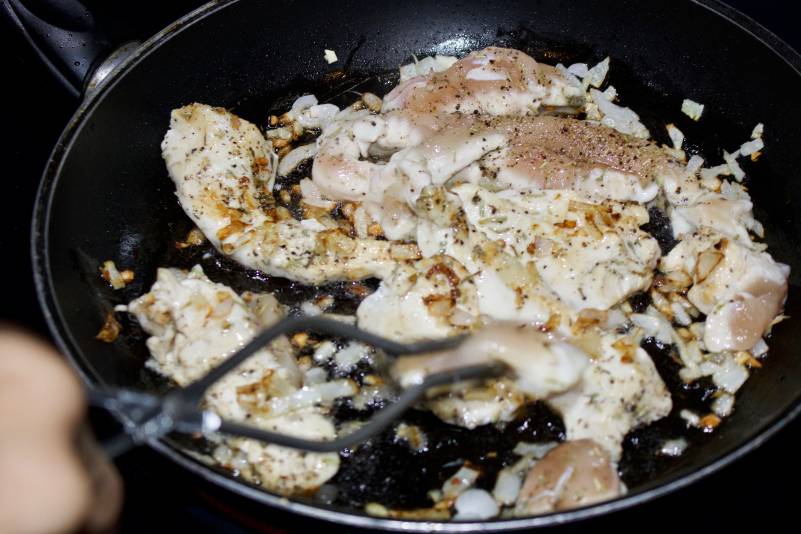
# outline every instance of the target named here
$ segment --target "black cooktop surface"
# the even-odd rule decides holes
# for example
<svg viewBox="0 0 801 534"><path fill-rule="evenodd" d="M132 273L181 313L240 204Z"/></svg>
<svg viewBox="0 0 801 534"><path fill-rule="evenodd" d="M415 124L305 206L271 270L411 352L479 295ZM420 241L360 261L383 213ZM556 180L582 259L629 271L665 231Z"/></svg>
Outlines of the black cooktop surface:
<svg viewBox="0 0 801 534"><path fill-rule="evenodd" d="M0 300L0 321L18 324L48 336L34 292L29 256L29 228L33 199L39 178L50 149L78 104L52 79L23 40L14 33L4 19L0 20L4 80L0 86L4 104L3 181L5 201L0 212L3 296ZM652 530L710 531L747 528L750 524L771 531L795 531L797 495L794 485L801 473L798 449L801 439L801 421L793 422L757 450L726 469L672 495L638 507L581 524L557 529L561 532ZM308 524L244 502L220 501L217 491L180 470L146 448L127 454L117 463L126 481L126 504L118 529L122 532L161 532L165 531L200 532L306 532ZM120 12L122 3L97 1L100 19L116 41L143 40L174 19L203 3L197 0L139 0L134 11ZM801 32L792 2L773 0L730 0L732 4L773 31L796 49L801 51ZM112 424L99 413L92 416L99 433L108 432Z"/></svg>

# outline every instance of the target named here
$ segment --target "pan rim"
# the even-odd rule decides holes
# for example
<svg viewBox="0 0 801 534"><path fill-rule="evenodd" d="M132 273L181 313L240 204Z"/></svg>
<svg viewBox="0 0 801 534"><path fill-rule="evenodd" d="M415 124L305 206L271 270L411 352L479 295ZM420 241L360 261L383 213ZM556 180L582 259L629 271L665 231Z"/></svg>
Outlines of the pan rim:
<svg viewBox="0 0 801 534"><path fill-rule="evenodd" d="M205 481L262 504L315 519L361 528L421 532L484 532L555 526L580 521L626 509L669 494L696 482L732 463L759 447L801 413L801 391L798 396L784 412L765 425L753 438L736 446L696 471L652 488L587 507L546 515L514 519L498 519L487 521L449 522L379 518L357 511L348 511L290 500L228 477L175 448L165 440L149 443L149 447ZM66 156L92 112L119 81L124 73L144 59L174 34L240 1L236 0L212 0L169 25L146 41L112 73L109 80L97 91L82 102L63 130L46 163L36 196L31 227L31 255L37 296L48 328L57 346L87 384L104 382L82 359L81 352L66 324L59 305L52 296L54 287L48 247L51 204ZM764 45L801 77L801 54L759 23L720 0L689 0L734 25ZM117 419L124 420L122 414L116 413Z"/></svg>

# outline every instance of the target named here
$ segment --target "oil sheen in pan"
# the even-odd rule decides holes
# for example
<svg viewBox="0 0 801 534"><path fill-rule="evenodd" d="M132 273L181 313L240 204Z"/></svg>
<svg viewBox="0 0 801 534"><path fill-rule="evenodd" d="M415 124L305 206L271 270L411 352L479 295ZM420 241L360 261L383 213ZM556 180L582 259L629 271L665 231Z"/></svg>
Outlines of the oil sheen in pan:
<svg viewBox="0 0 801 534"><path fill-rule="evenodd" d="M367 502L378 502L390 508L416 508L430 506L427 491L440 487L465 461L482 472L476 486L491 490L499 470L517 460L513 450L519 442L561 441L565 438L562 420L543 403L533 402L524 407L513 421L503 426L487 425L471 430L447 424L425 411L409 410L400 421L417 426L427 437L427 447L420 452L397 440L393 427L362 445L341 452L341 466L337 475L319 494L307 499L343 507L362 508ZM707 377L685 385L678 375L681 365L675 348L647 337L641 344L653 359L673 398L673 409L667 417L650 425L635 429L626 436L619 468L622 479L631 490L670 468L678 460L659 453L666 441L682 438L692 447L701 446L709 434L689 426L679 414L685 409L708 414L715 388ZM199 263L211 280L228 285L236 291L271 292L294 313L299 313L300 303L324 296L333 297L334 303L329 312L352 315L363 298L377 288L378 280L336 283L312 287L244 268L220 254L209 244L180 249L175 246L193 226L182 213L170 230L158 265L187 269ZM340 106L351 104L359 92L369 91L381 95L398 80L396 74L366 76L334 72L318 83L301 82L266 100L274 102L268 111L279 114L289 107L294 99L303 94L316 94L321 102L329 101ZM667 216L655 208L650 210L651 221L643 228L659 241L663 254L675 245ZM334 415L338 423L365 418L381 405L358 411L348 401L335 404ZM146 336L136 322L124 319L124 342L142 347L143 361L147 356L142 342ZM290 175L277 181L280 188L291 192L291 186L311 173L308 161ZM142 367L142 381L150 388L163 390L170 386L165 379ZM205 454L210 452L208 444L202 440L181 439L181 445ZM635 310L644 310L650 302L646 293L632 296L630 303ZM363 364L355 367L348 375L359 383L372 370ZM301 214L297 196L292 194L286 202L276 198L297 217Z"/></svg>

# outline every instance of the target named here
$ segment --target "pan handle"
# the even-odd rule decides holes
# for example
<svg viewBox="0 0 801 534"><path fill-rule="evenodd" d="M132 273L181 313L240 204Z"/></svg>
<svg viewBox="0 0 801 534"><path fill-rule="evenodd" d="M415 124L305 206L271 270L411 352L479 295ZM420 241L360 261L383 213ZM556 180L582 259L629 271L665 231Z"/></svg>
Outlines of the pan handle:
<svg viewBox="0 0 801 534"><path fill-rule="evenodd" d="M95 90L112 69L137 48L139 43L127 43L115 50L106 36L96 27L94 18L85 0L5 0L2 10L23 35L52 73L72 95L80 97Z"/></svg>

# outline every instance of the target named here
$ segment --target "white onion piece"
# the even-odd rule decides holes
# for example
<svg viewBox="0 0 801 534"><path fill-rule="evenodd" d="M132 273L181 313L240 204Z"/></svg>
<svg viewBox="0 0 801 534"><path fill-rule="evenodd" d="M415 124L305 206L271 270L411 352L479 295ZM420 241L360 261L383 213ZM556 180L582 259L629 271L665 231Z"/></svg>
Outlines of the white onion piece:
<svg viewBox="0 0 801 534"><path fill-rule="evenodd" d="M473 469L466 467L461 467L457 472L444 482L442 489L443 496L447 498L451 498L460 494L472 486L479 476L479 472Z"/></svg>
<svg viewBox="0 0 801 534"><path fill-rule="evenodd" d="M520 476L508 469L504 469L499 472L493 491L493 496L498 503L502 505L507 506L515 503L519 494L522 485L522 481Z"/></svg>
<svg viewBox="0 0 801 534"><path fill-rule="evenodd" d="M731 357L727 357L717 368L712 374L712 380L718 387L730 393L734 393L745 383L749 376L749 374L745 367L739 364Z"/></svg>
<svg viewBox="0 0 801 534"><path fill-rule="evenodd" d="M310 94L308 95L304 95L295 100L291 107L291 112L293 115L298 113L305 109L309 108L318 104L318 101L315 95Z"/></svg>
<svg viewBox="0 0 801 534"><path fill-rule="evenodd" d="M304 128L322 128L329 124L339 112L339 108L335 105L331 104L321 104L312 106L295 115L295 120Z"/></svg>
<svg viewBox="0 0 801 534"><path fill-rule="evenodd" d="M568 70L563 64L559 63L555 67L567 82L570 85L577 87L581 87L582 83L580 79L575 75Z"/></svg>
<svg viewBox="0 0 801 534"><path fill-rule="evenodd" d="M764 143L761 138L757 138L753 140L745 143L741 146L739 151L741 155L746 156L750 156L764 148Z"/></svg>
<svg viewBox="0 0 801 534"><path fill-rule="evenodd" d="M469 489L461 494L456 500L455 505L456 513L453 519L460 520L468 520L475 519L482 520L491 518L497 516L499 512L499 508L497 503L489 493L481 489Z"/></svg>
<svg viewBox="0 0 801 534"><path fill-rule="evenodd" d="M682 149L683 142L685 138L684 134L676 126L672 124L668 124L666 127L674 149L678 150Z"/></svg>
<svg viewBox="0 0 801 534"><path fill-rule="evenodd" d="M704 159L697 155L693 155L688 162L687 167L687 172L692 175L696 174L700 170L704 163Z"/></svg>
<svg viewBox="0 0 801 534"><path fill-rule="evenodd" d="M764 124L760 123L756 125L756 126L752 132L751 137L753 139L761 138L763 136L764 132Z"/></svg>
<svg viewBox="0 0 801 534"><path fill-rule="evenodd" d="M571 65L567 67L567 71L576 76L580 78L584 78L589 72L589 66L585 63L577 63Z"/></svg>
<svg viewBox="0 0 801 534"><path fill-rule="evenodd" d="M695 121L698 121L703 113L704 109L704 105L700 104L689 99L685 99L682 104L681 111L686 115Z"/></svg>
<svg viewBox="0 0 801 534"><path fill-rule="evenodd" d="M303 202L312 206L319 207L325 209L332 209L336 204L329 200L324 199L322 193L313 182L310 178L300 180L299 185L303 199Z"/></svg>
<svg viewBox="0 0 801 534"><path fill-rule="evenodd" d="M533 443L519 442L513 450L514 453L523 456L530 455L537 459L541 459L552 449L559 445L559 442Z"/></svg>
<svg viewBox="0 0 801 534"><path fill-rule="evenodd" d="M341 379L303 387L290 395L271 399L268 403L267 416L272 417L312 406L318 404L329 404L339 397L350 397L357 393L358 389L353 381L346 379Z"/></svg>
<svg viewBox="0 0 801 534"><path fill-rule="evenodd" d="M331 341L326 340L322 342L316 349L314 353L313 358L318 363L327 361L335 354L336 350L336 345Z"/></svg>
<svg viewBox="0 0 801 534"><path fill-rule="evenodd" d="M671 326L669 322L659 317L649 314L631 314L630 318L634 324L642 328L647 337L653 337L662 343L669 344L673 342L673 334Z"/></svg>
<svg viewBox="0 0 801 534"><path fill-rule="evenodd" d="M351 342L337 352L334 358L338 370L346 372L356 365L360 361L368 357L370 349L367 346L357 342Z"/></svg>
<svg viewBox="0 0 801 534"><path fill-rule="evenodd" d="M317 152L317 146L315 142L307 145L300 146L292 150L281 159L278 168L278 175L282 176L286 176L290 173L301 163L307 159L313 157Z"/></svg>
<svg viewBox="0 0 801 534"><path fill-rule="evenodd" d="M730 394L724 394L714 400L711 406L713 412L721 418L729 416L733 410L735 401L735 397Z"/></svg>
<svg viewBox="0 0 801 534"><path fill-rule="evenodd" d="M600 111L604 116L601 121L603 125L610 127L622 133L642 138L648 138L650 134L643 124L639 120L639 116L631 109L619 106L607 100L600 91L591 88L590 93L593 99Z"/></svg>
<svg viewBox="0 0 801 534"><path fill-rule="evenodd" d="M660 449L659 454L666 456L670 456L675 457L681 456L687 448L688 444L686 440L682 438L677 438L679 439L669 440L663 443L662 447Z"/></svg>
<svg viewBox="0 0 801 534"><path fill-rule="evenodd" d="M679 415L691 426L698 426L700 423L700 417L696 414L689 410L685 409L681 410Z"/></svg>
<svg viewBox="0 0 801 534"><path fill-rule="evenodd" d="M610 58L607 57L589 70L584 78L584 83L596 88L600 87L608 74L610 62Z"/></svg>
<svg viewBox="0 0 801 534"><path fill-rule="evenodd" d="M768 346L764 340L765 339L760 339L754 346L750 351L753 357L757 358L767 353L768 351Z"/></svg>
<svg viewBox="0 0 801 534"><path fill-rule="evenodd" d="M610 85L607 89L602 92L602 94L607 100L611 102L615 100L616 99L618 94L617 90L614 86Z"/></svg>
<svg viewBox="0 0 801 534"><path fill-rule="evenodd" d="M732 174L737 181L742 181L745 176L745 174L735 159L740 155L738 150L733 153L734 154L730 154L724 150L723 156L724 160L731 171Z"/></svg>

